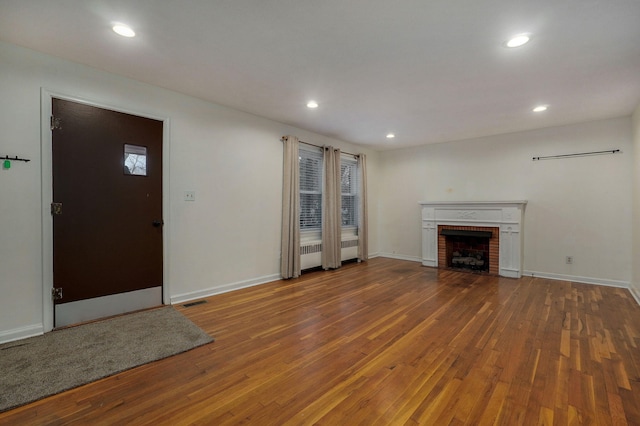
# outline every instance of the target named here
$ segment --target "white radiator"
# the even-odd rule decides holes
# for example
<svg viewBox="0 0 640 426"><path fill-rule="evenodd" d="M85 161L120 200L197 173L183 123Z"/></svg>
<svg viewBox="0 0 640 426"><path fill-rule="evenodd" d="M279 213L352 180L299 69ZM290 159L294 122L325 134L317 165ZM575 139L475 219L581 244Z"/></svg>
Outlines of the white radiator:
<svg viewBox="0 0 640 426"><path fill-rule="evenodd" d="M321 266L321 255L322 245L321 241L309 241L302 243L300 248L301 262L301 269L303 270ZM346 238L341 241L341 260L344 261L358 258L357 257L358 249L358 238L356 237Z"/></svg>
<svg viewBox="0 0 640 426"><path fill-rule="evenodd" d="M341 242L341 260L344 261L358 258L358 240L357 236L352 238L344 238Z"/></svg>

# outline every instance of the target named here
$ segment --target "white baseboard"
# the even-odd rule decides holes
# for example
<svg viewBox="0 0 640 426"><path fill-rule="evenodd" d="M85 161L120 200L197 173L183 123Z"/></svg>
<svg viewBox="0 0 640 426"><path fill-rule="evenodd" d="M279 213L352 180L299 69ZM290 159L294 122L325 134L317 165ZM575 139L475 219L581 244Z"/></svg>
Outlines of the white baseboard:
<svg viewBox="0 0 640 426"><path fill-rule="evenodd" d="M392 253L379 253L378 257L383 257L401 260L404 260L416 262L422 262L422 261L421 257L411 256Z"/></svg>
<svg viewBox="0 0 640 426"><path fill-rule="evenodd" d="M34 324L32 325L26 326L4 331L0 331L0 344L18 340L26 338L40 335L44 334L44 328L42 324Z"/></svg>
<svg viewBox="0 0 640 426"><path fill-rule="evenodd" d="M192 300L199 299L240 289L275 281L282 279L279 274L275 274L238 282L226 284L220 286L202 290L186 293L171 296L170 298L171 304L178 304Z"/></svg>
<svg viewBox="0 0 640 426"><path fill-rule="evenodd" d="M556 280L576 282L590 284L630 289L630 283L626 281L614 280L598 278L584 277L549 273L525 270L522 276L530 276Z"/></svg>

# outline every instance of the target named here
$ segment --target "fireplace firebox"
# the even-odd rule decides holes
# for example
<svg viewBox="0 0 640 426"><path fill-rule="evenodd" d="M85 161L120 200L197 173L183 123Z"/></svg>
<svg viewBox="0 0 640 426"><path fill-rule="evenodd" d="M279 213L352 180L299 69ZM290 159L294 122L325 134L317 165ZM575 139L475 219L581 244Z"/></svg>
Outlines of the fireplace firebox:
<svg viewBox="0 0 640 426"><path fill-rule="evenodd" d="M438 225L439 266L443 268L450 268L498 275L498 267L497 262L499 250L499 227L483 227Z"/></svg>
<svg viewBox="0 0 640 426"><path fill-rule="evenodd" d="M477 272L489 272L490 258L490 246L489 242L493 235L492 231L463 230L446 228L441 230L440 235L445 236L446 246L446 266L449 268L467 270Z"/></svg>

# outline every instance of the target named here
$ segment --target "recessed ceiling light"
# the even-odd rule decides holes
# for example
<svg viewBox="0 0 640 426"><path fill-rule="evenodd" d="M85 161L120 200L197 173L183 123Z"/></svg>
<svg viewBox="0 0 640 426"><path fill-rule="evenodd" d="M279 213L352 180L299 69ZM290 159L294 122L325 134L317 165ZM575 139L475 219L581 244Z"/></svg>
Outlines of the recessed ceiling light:
<svg viewBox="0 0 640 426"><path fill-rule="evenodd" d="M311 109L316 108L318 107L318 103L316 101L312 100L309 100L306 106Z"/></svg>
<svg viewBox="0 0 640 426"><path fill-rule="evenodd" d="M127 37L133 37L135 36L135 32L128 26L124 24L120 23L117 23L112 26L113 31L122 36Z"/></svg>
<svg viewBox="0 0 640 426"><path fill-rule="evenodd" d="M386 138L391 139L395 138L395 134L392 133L388 133L386 136Z"/></svg>
<svg viewBox="0 0 640 426"><path fill-rule="evenodd" d="M505 46L511 48L515 47L519 47L529 42L530 40L530 35L528 34L520 34L513 37L507 41L505 42Z"/></svg>
<svg viewBox="0 0 640 426"><path fill-rule="evenodd" d="M547 110L548 109L548 105L540 105L533 108L533 112L542 112Z"/></svg>

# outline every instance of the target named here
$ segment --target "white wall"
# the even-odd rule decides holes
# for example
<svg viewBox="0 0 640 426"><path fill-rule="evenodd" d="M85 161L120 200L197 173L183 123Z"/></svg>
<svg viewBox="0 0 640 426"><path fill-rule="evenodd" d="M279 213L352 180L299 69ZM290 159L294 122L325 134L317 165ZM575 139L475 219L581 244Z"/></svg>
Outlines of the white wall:
<svg viewBox="0 0 640 426"><path fill-rule="evenodd" d="M377 253L377 184L378 154L374 152L265 119L8 44L0 43L0 154L30 158L29 164L14 162L9 170L0 170L0 327L0 342L41 332L43 324L43 263L51 260L42 258L42 233L41 218L42 204L40 120L40 92L42 88L121 109L170 118L169 185L163 191L170 197L169 211L165 213L168 259L168 285L172 301L183 300L274 279L279 276L282 164L281 135L293 134L310 143L334 145L350 152L368 153L370 200L370 252ZM184 190L196 191L196 202L183 202ZM50 177L44 176L45 183L50 186Z"/></svg>
<svg viewBox="0 0 640 426"><path fill-rule="evenodd" d="M633 231L632 236L633 240L632 257L632 275L631 290L639 304L640 302L640 210L640 103L635 111L632 118L633 132L633 192L632 201L633 205L632 209L633 217Z"/></svg>
<svg viewBox="0 0 640 426"><path fill-rule="evenodd" d="M627 117L567 126L420 147L380 153L380 249L382 254L419 260L421 252L421 230L419 201L528 200L524 222L524 270L541 275L614 285L627 286L631 278L631 202L632 152L631 119ZM540 161L532 161L532 157L574 153L621 148L623 154ZM574 256L574 265L565 265L565 256Z"/></svg>

